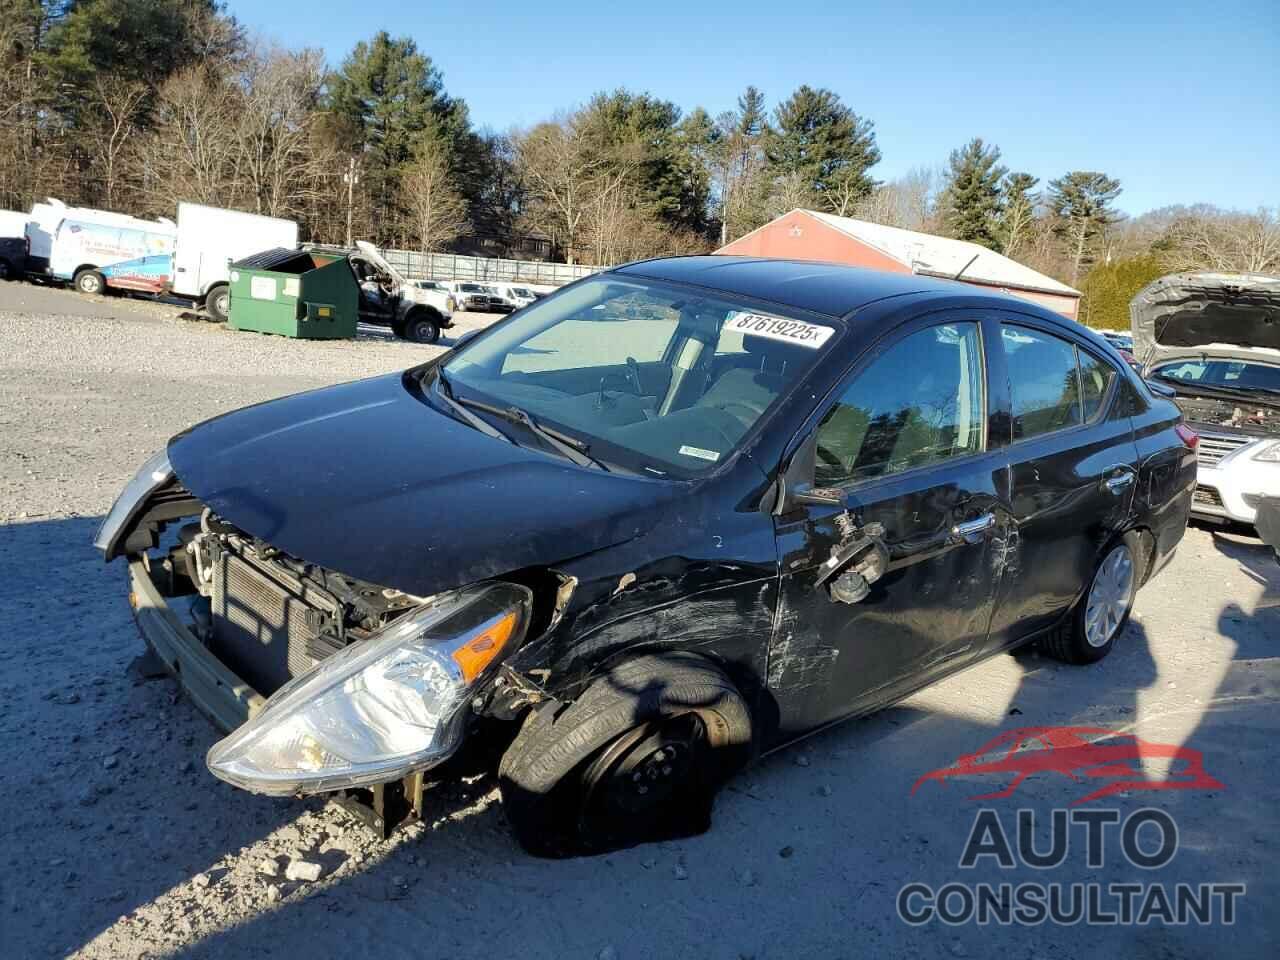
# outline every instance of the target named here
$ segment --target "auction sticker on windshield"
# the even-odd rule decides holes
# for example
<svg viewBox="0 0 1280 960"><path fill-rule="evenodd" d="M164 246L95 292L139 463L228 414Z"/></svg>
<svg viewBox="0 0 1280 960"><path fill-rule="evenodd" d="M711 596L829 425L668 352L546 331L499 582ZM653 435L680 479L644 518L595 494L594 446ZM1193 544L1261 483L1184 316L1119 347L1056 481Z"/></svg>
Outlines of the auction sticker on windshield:
<svg viewBox="0 0 1280 960"><path fill-rule="evenodd" d="M811 349L818 349L828 340L834 331L831 327L747 312L738 312L731 316L725 325L725 329L753 336L801 345Z"/></svg>

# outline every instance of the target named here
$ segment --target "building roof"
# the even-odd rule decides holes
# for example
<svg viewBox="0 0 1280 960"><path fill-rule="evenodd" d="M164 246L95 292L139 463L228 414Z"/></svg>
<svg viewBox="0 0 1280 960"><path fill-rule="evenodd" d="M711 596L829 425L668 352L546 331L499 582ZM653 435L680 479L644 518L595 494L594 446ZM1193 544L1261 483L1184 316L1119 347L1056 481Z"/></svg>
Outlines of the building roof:
<svg viewBox="0 0 1280 960"><path fill-rule="evenodd" d="M723 255L707 255L656 259L629 264L615 269L613 273L686 283L802 309L814 313L837 317L881 299L917 293L942 293L970 297L981 293L963 284L916 275L892 273L844 265L809 261ZM1017 301L1021 309L1027 306L1026 302Z"/></svg>
<svg viewBox="0 0 1280 960"><path fill-rule="evenodd" d="M1079 297L1080 291L977 244L810 210L799 210L836 230L900 262L919 275L952 278L963 269L962 280L1024 290Z"/></svg>

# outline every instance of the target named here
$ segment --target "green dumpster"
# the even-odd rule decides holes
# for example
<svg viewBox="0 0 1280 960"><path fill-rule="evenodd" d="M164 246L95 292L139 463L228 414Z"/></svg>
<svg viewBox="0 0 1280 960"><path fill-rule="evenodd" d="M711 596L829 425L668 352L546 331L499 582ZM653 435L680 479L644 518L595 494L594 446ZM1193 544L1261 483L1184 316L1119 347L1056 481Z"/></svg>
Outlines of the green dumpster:
<svg viewBox="0 0 1280 960"><path fill-rule="evenodd" d="M287 337L320 339L355 338L359 305L359 290L349 262L345 257L281 248L275 248L245 258L230 264L230 302L229 325L234 329L282 335Z"/></svg>

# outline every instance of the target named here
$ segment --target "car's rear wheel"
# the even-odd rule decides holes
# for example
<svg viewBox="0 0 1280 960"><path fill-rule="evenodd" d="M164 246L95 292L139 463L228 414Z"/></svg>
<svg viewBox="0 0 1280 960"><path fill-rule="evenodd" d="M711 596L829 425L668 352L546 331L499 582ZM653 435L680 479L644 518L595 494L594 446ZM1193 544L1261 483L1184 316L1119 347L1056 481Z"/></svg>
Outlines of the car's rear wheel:
<svg viewBox="0 0 1280 960"><path fill-rule="evenodd" d="M1131 532L1113 543L1103 555L1097 566L1089 588L1065 623L1042 641L1042 645L1049 654L1065 662L1076 664L1094 663L1108 655L1127 624L1140 580L1140 538Z"/></svg>
<svg viewBox="0 0 1280 960"><path fill-rule="evenodd" d="M7 259L0 258L0 281L6 281L12 279L16 273Z"/></svg>
<svg viewBox="0 0 1280 960"><path fill-rule="evenodd" d="M98 271L85 269L76 274L73 281L76 289L83 294L101 294L105 292L105 282L103 277Z"/></svg>
<svg viewBox="0 0 1280 960"><path fill-rule="evenodd" d="M529 852L542 856L568 856L602 852L637 843L700 833L709 827L713 798L720 785L750 757L751 730L749 710L731 681L712 663L691 655L643 656L618 666L591 685L573 705L558 711L549 706L531 714L501 761L499 772L505 811L517 839Z"/></svg>

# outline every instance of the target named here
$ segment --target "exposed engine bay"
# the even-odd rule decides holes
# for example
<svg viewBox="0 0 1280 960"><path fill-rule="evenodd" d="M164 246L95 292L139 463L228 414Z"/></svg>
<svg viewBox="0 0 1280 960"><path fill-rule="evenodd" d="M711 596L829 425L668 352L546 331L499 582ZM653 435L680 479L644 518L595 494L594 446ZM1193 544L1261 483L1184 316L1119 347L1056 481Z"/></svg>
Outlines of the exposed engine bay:
<svg viewBox="0 0 1280 960"><path fill-rule="evenodd" d="M228 524L206 509L198 522L185 525L167 559L173 570L189 578L199 596L208 602L193 604L193 629L201 641L259 692L268 695L344 647L365 639L426 599L360 581L294 558Z"/></svg>
<svg viewBox="0 0 1280 960"><path fill-rule="evenodd" d="M1229 428L1262 436L1280 436L1280 407L1226 400L1210 397L1189 395L1183 388L1174 387L1179 391L1175 401L1183 411L1188 421Z"/></svg>

